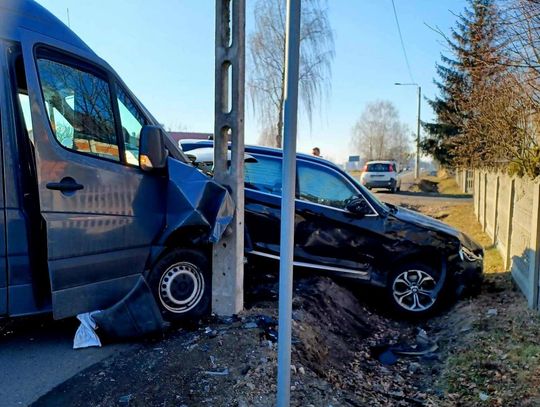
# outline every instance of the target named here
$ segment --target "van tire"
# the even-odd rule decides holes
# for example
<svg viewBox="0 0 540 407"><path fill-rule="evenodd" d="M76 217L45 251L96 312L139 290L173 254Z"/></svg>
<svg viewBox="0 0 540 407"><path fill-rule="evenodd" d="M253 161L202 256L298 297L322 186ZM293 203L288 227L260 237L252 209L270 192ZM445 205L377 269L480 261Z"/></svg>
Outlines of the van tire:
<svg viewBox="0 0 540 407"><path fill-rule="evenodd" d="M211 269L208 258L201 250L176 248L168 251L154 266L149 276L148 281L164 319L170 322L185 322L197 320L209 314L211 302Z"/></svg>

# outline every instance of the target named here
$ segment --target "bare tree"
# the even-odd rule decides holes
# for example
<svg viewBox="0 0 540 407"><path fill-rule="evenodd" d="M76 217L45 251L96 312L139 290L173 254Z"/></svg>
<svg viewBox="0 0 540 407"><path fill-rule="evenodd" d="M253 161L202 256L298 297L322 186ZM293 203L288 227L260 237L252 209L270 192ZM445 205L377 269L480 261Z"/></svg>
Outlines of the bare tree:
<svg viewBox="0 0 540 407"><path fill-rule="evenodd" d="M353 150L359 153L362 158L366 160L385 159L394 159L402 163L406 162L411 155L410 139L406 136L409 132L407 126L400 121L399 114L395 106L391 102L382 100L369 103L365 108L353 129L351 142Z"/></svg>
<svg viewBox="0 0 540 407"><path fill-rule="evenodd" d="M281 147L282 143L285 66L285 0L258 0L255 6L255 29L248 39L250 65L248 87L253 107L263 127L261 143ZM334 55L334 43L326 6L326 0L303 0L302 5L302 13L300 43L300 59L299 90L300 102L311 124L314 110L318 102L328 94L331 76L331 65Z"/></svg>

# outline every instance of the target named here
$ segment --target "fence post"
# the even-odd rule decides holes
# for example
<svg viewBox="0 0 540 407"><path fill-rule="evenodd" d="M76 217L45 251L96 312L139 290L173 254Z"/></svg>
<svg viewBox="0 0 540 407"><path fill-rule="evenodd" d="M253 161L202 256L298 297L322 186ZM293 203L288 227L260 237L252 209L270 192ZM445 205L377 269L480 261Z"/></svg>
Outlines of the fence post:
<svg viewBox="0 0 540 407"><path fill-rule="evenodd" d="M505 247L506 247L506 253L504 253L504 264L505 270L509 270L511 266L511 255L512 233L513 233L512 226L512 221L514 209L514 198L515 180L511 178L510 188L508 194L509 194L508 201L509 203L508 208L507 225L505 225L506 229L506 233L507 239Z"/></svg>
<svg viewBox="0 0 540 407"><path fill-rule="evenodd" d="M496 245L497 239L498 216L499 202L499 189L500 185L499 174L496 175L495 192L494 214L493 225L493 229L492 244Z"/></svg>
<svg viewBox="0 0 540 407"><path fill-rule="evenodd" d="M472 191L473 203L473 210L476 217L477 215L477 199L476 183L476 171L474 171L473 174L473 187Z"/></svg>
<svg viewBox="0 0 540 407"><path fill-rule="evenodd" d="M485 192L481 195L483 196L484 200L482 203L482 229L485 233L487 225L487 176L487 172L484 172L484 179L482 183L483 187L483 192Z"/></svg>
<svg viewBox="0 0 540 407"><path fill-rule="evenodd" d="M539 261L540 239L540 183L535 182L532 184L533 192L533 204L532 211L530 244L529 250L531 251L529 257L529 269L530 289L531 291L529 299L529 307L537 309L538 305L539 279Z"/></svg>
<svg viewBox="0 0 540 407"><path fill-rule="evenodd" d="M479 170L476 171L477 176L476 174L477 181L475 187L475 189L477 185L477 219L480 224L481 214L481 204L481 174Z"/></svg>

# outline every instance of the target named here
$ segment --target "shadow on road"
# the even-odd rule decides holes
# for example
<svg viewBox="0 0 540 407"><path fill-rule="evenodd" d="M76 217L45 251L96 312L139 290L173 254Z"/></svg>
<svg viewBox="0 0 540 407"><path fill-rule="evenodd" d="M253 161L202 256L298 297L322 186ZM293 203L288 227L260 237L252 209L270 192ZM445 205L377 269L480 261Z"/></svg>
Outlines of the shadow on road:
<svg viewBox="0 0 540 407"><path fill-rule="evenodd" d="M423 192L403 191L392 193L391 191L383 190L379 190L375 192L382 194L397 195L405 196L422 197L440 198L453 199L471 199L473 195L469 194L442 194L434 192Z"/></svg>

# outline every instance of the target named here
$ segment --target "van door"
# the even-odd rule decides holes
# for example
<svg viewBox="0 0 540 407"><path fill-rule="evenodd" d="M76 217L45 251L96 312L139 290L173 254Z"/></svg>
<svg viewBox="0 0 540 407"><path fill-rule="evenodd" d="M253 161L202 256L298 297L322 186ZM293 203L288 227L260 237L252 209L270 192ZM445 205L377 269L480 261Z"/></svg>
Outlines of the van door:
<svg viewBox="0 0 540 407"><path fill-rule="evenodd" d="M32 112L33 134L41 215L46 225L47 261L52 293L53 312L56 319L111 306L129 292L145 268L152 244L165 226L166 177L143 172L138 166L138 138L140 129L147 120L135 100L118 82L105 63L92 53L29 31L23 31L23 55Z"/></svg>

